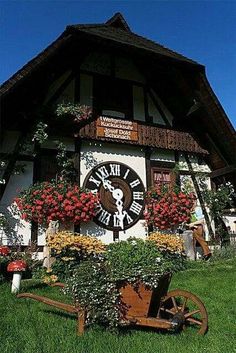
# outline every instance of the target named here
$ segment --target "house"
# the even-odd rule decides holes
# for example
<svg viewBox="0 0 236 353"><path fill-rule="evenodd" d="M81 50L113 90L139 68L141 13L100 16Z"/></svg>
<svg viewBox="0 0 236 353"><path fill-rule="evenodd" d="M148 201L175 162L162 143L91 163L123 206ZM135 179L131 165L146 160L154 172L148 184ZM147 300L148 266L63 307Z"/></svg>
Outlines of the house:
<svg viewBox="0 0 236 353"><path fill-rule="evenodd" d="M180 177L189 177L195 188L202 214L205 218L207 231L210 236L215 232L202 199L196 173L200 171L207 173L209 181L214 187L222 183L229 181L235 184L236 148L235 132L207 79L204 66L133 32L121 14L117 13L104 24L68 25L64 32L52 43L0 86L1 104L1 160L6 160L2 168L2 178L6 182L1 184L1 210L9 209L13 198L20 190L37 181L50 180L57 172L55 158L57 151L55 140L60 139L65 144L69 154L76 153L77 182L81 185L101 193L102 205L95 222L91 222L80 227L80 233L98 235L106 242L133 236L145 237L147 232L142 215L143 207L143 193L148 187L160 183L171 183L171 171L177 164L180 169ZM77 102L92 107L94 117L89 120L79 129L71 122L67 121L63 123L56 121L51 109L61 102ZM30 240L36 241L39 246L43 246L45 241L44 232L23 221L17 221L12 234L4 235L4 241L9 242L9 236L21 236L21 245L27 245ZM32 143L32 129L41 119L49 126L49 139L42 145ZM24 164L24 173L12 174L15 167L21 168ZM28 139L28 148L22 147Z"/></svg>

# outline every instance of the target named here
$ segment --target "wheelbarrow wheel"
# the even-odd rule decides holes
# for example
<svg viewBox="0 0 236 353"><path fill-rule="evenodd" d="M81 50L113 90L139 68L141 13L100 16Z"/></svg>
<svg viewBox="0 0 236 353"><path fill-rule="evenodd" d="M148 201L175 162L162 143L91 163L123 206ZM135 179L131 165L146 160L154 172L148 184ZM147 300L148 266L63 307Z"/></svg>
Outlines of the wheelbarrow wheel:
<svg viewBox="0 0 236 353"><path fill-rule="evenodd" d="M170 320L176 329L184 329L188 327L191 327L198 331L196 333L203 335L206 333L208 326L208 317L206 309L204 305L200 299L195 295L190 292L183 290L176 289L167 293L167 295L163 298L162 298L158 313L159 318L164 318Z"/></svg>

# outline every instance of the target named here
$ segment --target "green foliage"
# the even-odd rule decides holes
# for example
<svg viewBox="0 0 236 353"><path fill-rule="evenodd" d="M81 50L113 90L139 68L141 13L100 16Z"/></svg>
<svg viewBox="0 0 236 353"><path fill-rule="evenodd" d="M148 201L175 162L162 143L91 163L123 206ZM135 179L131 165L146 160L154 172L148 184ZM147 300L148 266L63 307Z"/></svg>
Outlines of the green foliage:
<svg viewBox="0 0 236 353"><path fill-rule="evenodd" d="M235 353L235 341L236 337L235 326L236 308L234 304L236 267L236 261L231 261L217 263L213 266L204 262L200 268L179 272L173 276L170 289L180 288L190 291L200 297L206 307L209 317L209 329L207 334L203 337L198 336L195 331L188 328L179 334L167 333L168 332L146 329L124 327L119 334L115 334L109 330L105 331L102 327L95 326L86 329L84 336L76 337L76 316L57 309L39 302L27 299L19 299L10 294L10 283L0 284L0 307L1 329L0 352L5 353L59 353L106 353L171 353L175 352L188 353ZM21 292L30 292L64 302L72 303L67 296L63 295L59 289L50 287L31 280L22 280L21 287Z"/></svg>
<svg viewBox="0 0 236 353"><path fill-rule="evenodd" d="M202 192L203 199L205 203L209 209L210 218L215 221L216 228L215 232L220 239L222 241L228 237L228 233L225 225L223 221L224 211L227 207L228 208L232 207L233 203L233 199L234 189L231 183L227 182L225 185L221 185L215 190L209 190L206 183L206 178L202 177L200 180L200 184Z"/></svg>
<svg viewBox="0 0 236 353"><path fill-rule="evenodd" d="M57 276L58 280L58 281L65 282L68 277L69 279L72 275L75 269L79 267L80 265L80 261L77 261L79 260L75 258L73 259L67 258L70 260L68 261L67 262L66 258L58 258L58 256L55 262L54 261L51 267L52 271L53 274Z"/></svg>
<svg viewBox="0 0 236 353"><path fill-rule="evenodd" d="M32 278L35 279L40 280L44 280L42 279L46 276L47 272L47 268L42 266L42 262L39 266L34 266L34 268L32 270Z"/></svg>
<svg viewBox="0 0 236 353"><path fill-rule="evenodd" d="M89 119L92 115L92 110L89 106L83 105L82 105L79 103L75 103L67 102L69 103L64 103L58 104L58 105L55 112L58 118L59 117L64 117L71 116L76 123L80 123L84 120L85 121Z"/></svg>
<svg viewBox="0 0 236 353"><path fill-rule="evenodd" d="M7 272L7 266L9 262L9 256L0 256L0 283L6 280L9 276L9 274Z"/></svg>
<svg viewBox="0 0 236 353"><path fill-rule="evenodd" d="M41 144L47 140L48 136L46 130L48 127L49 126L41 121L37 124L35 131L34 130L32 141L35 141Z"/></svg>
<svg viewBox="0 0 236 353"><path fill-rule="evenodd" d="M219 249L215 249L213 252L213 254L210 260L212 262L216 262L216 261L232 259L236 258L236 243L234 243L226 246L224 246Z"/></svg>
<svg viewBox="0 0 236 353"><path fill-rule="evenodd" d="M71 294L80 304L85 307L88 313L88 323L96 323L108 324L110 328L118 325L119 315L122 311L122 305L118 289L121 284L130 283L135 287L140 281L150 288L157 288L160 277L169 272L173 272L183 267L184 263L184 257L180 254L169 253L166 251L160 251L154 242L135 238L129 238L128 240L110 244L107 246L107 250L98 257L94 257L82 262L70 277L66 281L66 292Z"/></svg>
<svg viewBox="0 0 236 353"><path fill-rule="evenodd" d="M57 163L60 169L60 175L63 179L67 179L71 181L76 179L78 173L74 167L74 160L73 158L69 158L66 148L65 144L59 141L57 141L57 149L58 151L56 157Z"/></svg>
<svg viewBox="0 0 236 353"><path fill-rule="evenodd" d="M88 323L98 323L107 324L111 327L114 327L118 325L119 315L119 292L115 282L111 280L105 259L97 261L91 259L81 263L79 267L75 270L73 275L67 281L66 292L72 292L73 296L79 303L83 307L85 307L88 315Z"/></svg>
<svg viewBox="0 0 236 353"><path fill-rule="evenodd" d="M6 214L0 213L0 231L5 231L8 227L8 220L6 216L4 215Z"/></svg>
<svg viewBox="0 0 236 353"><path fill-rule="evenodd" d="M176 257L172 254L161 252L157 247L154 242L135 238L130 238L127 240L109 244L105 256L109 265L112 280L117 281L126 281L130 283L134 283L140 280L146 285L154 288L158 286L159 278L166 273L174 271L176 267L175 262Z"/></svg>
<svg viewBox="0 0 236 353"><path fill-rule="evenodd" d="M224 210L232 205L233 200L232 198L234 191L232 184L228 182L224 185L220 185L220 187L216 190L210 190L203 186L202 194L204 199L204 200L209 208L211 218L213 219L217 218L221 218Z"/></svg>

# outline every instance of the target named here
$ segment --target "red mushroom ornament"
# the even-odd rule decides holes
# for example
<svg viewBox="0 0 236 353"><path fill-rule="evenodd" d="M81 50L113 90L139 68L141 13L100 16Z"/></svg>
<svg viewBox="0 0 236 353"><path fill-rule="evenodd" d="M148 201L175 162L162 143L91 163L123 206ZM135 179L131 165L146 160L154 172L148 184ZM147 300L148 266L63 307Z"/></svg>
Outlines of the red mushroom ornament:
<svg viewBox="0 0 236 353"><path fill-rule="evenodd" d="M13 272L13 277L11 291L12 293L16 293L19 291L21 278L22 276L22 272L26 270L27 265L25 261L21 260L17 260L10 262L7 267L7 271L9 272Z"/></svg>
<svg viewBox="0 0 236 353"><path fill-rule="evenodd" d="M0 256L7 256L9 254L10 250L8 246L2 246L4 245L0 246Z"/></svg>

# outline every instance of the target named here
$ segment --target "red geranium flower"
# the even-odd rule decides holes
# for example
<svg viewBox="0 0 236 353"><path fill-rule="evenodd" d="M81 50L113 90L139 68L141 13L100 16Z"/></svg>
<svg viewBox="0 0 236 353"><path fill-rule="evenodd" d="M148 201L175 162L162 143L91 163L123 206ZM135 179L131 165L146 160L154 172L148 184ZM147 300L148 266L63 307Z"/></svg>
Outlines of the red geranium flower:
<svg viewBox="0 0 236 353"><path fill-rule="evenodd" d="M62 222L71 222L75 224L89 221L94 217L96 206L97 208L98 197L90 192L80 189L78 185L72 184L66 181L60 181L59 185L54 179L50 182L44 182L35 184L24 191L20 193L18 197L14 199L18 208L21 218L27 221L34 221L40 224L46 224L50 222L50 220L58 220Z"/></svg>
<svg viewBox="0 0 236 353"><path fill-rule="evenodd" d="M146 209L144 215L147 224L163 230L164 229L169 229L181 223L190 221L191 211L195 203L196 197L193 193L186 194L186 193L165 189L162 190L159 186L147 192L146 197Z"/></svg>

